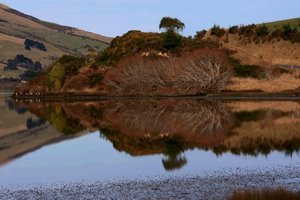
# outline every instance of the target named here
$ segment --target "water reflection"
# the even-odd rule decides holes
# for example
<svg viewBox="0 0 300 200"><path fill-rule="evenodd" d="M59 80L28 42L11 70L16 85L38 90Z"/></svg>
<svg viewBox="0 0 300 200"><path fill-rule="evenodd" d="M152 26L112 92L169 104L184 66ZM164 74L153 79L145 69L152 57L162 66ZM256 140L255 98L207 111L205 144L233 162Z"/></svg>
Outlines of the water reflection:
<svg viewBox="0 0 300 200"><path fill-rule="evenodd" d="M260 154L268 155L275 150L281 151L290 156L299 151L300 147L300 102L218 102L198 100L179 100L165 99L163 100L110 100L97 102L65 103L33 103L19 104L21 108L25 106L41 120L29 122L37 124L47 121L54 126L57 131L69 136L80 133L84 133L85 130L93 131L100 130L100 136L110 141L116 150L127 153L133 156L143 156L157 154L163 154L162 164L166 170L171 171L183 167L188 161L183 152L196 148L211 151L220 156L227 152L238 155L247 155L256 156Z"/></svg>
<svg viewBox="0 0 300 200"><path fill-rule="evenodd" d="M69 138L54 129L52 125L45 120L37 117L29 111L27 105L23 104L16 104L14 100L4 96L0 96L0 113L1 111L0 120L0 165L5 164L19 157L29 153L38 149L46 145L58 142Z"/></svg>

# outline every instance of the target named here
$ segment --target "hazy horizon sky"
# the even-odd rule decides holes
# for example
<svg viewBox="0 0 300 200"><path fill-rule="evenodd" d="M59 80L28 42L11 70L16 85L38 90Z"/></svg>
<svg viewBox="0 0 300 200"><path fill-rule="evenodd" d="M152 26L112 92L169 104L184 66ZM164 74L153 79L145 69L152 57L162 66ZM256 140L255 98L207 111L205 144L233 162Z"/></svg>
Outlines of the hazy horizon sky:
<svg viewBox="0 0 300 200"><path fill-rule="evenodd" d="M203 0L187 0L183 1L167 0L25 0L0 0L0 2L7 5L12 8L33 16L43 20L75 27L107 36L113 36L121 35L129 30L159 31L158 26L161 18L165 16L176 17L185 23L186 27L184 31L184 35L194 35L196 31L209 28L216 24L226 27L233 25L259 23L279 20L291 18L300 17L300 0Z"/></svg>

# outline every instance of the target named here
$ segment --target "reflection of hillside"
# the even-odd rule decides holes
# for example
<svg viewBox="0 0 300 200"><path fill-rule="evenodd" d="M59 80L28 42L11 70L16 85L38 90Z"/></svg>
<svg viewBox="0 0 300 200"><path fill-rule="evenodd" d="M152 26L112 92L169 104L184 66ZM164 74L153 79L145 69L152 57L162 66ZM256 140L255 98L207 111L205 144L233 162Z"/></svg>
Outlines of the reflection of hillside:
<svg viewBox="0 0 300 200"><path fill-rule="evenodd" d="M23 155L27 153L35 150L43 146L69 138L61 134L55 130L53 128L50 124L38 118L29 112L27 108L23 105L20 106L15 104L10 98L4 99L3 97L0 101L0 112L1 110L0 121L0 165L4 164L15 158Z"/></svg>
<svg viewBox="0 0 300 200"><path fill-rule="evenodd" d="M0 114L1 112L0 119L0 137L11 134L12 133L25 130L27 129L26 122L30 118L34 119L34 115L27 112L27 108L24 106L17 106L13 100L9 98L2 98L4 97L0 98Z"/></svg>
<svg viewBox="0 0 300 200"><path fill-rule="evenodd" d="M16 158L26 154L47 145L55 143L85 134L85 132L79 133L71 137L69 136L65 136L56 131L50 124L45 124L37 128L29 129L10 134L4 137L0 137L0 166Z"/></svg>
<svg viewBox="0 0 300 200"><path fill-rule="evenodd" d="M0 164L4 164L12 159L38 148L46 144L56 140L60 138L62 136L61 135L54 131L49 124L48 125L44 125L38 128L27 130L20 131L15 133L12 133L4 137L0 137Z"/></svg>
<svg viewBox="0 0 300 200"><path fill-rule="evenodd" d="M117 150L126 152L134 156L156 154L162 153L167 157L162 161L165 167L175 168L186 163L186 159L181 154L188 149L197 148L214 151L217 155L229 151L238 154L245 154L256 155L260 153L267 154L272 150L279 150L289 153L300 150L300 124L299 111L300 105L296 102L264 102L260 103L254 102L217 102L194 100L176 100L110 100L98 102L70 103L48 103L31 106L30 110L36 113L41 117L48 120L60 130L69 134L85 128L101 131L101 136L111 141Z"/></svg>
<svg viewBox="0 0 300 200"><path fill-rule="evenodd" d="M260 103L256 102L245 102L244 104L240 103L231 103L230 108L236 112L233 113L248 113L248 116L252 115L252 120L250 116L244 120L239 120L238 126L236 126L232 131L236 134L224 140L223 148L238 154L243 153L255 155L260 153L267 154L274 150L284 151L288 154L291 154L295 151L299 151L300 147L300 104L296 102L266 102ZM241 111L246 110L248 111Z"/></svg>
<svg viewBox="0 0 300 200"><path fill-rule="evenodd" d="M187 146L202 146L206 148L211 148L215 145L223 141L226 137L226 132L228 132L233 124L229 110L221 104L217 102L177 100L176 101L168 100L155 101L149 100L113 100L96 103L81 103L59 104L49 104L43 110L52 110L52 115L46 112L44 117L54 124L58 119L49 119L53 116L57 116L61 121L70 121L80 122L81 125L90 129L100 129L102 134L107 137L114 143L115 147L121 151L125 151L133 155L142 155L163 152L164 144L171 140L179 140L183 145L183 149ZM64 119L58 116L57 113L63 113Z"/></svg>
<svg viewBox="0 0 300 200"><path fill-rule="evenodd" d="M108 104L109 109L105 109L103 117L107 125L106 127L101 127L101 133L111 141L118 150L127 152L133 155L141 155L157 153L168 153L167 147L172 143L177 143L178 153L187 149L197 147L208 148L212 148L217 144L221 143L226 137L226 133L230 128L232 124L232 120L229 110L219 103L203 101L174 100L176 101L166 100L164 101L115 101ZM176 146L174 144L172 148Z"/></svg>

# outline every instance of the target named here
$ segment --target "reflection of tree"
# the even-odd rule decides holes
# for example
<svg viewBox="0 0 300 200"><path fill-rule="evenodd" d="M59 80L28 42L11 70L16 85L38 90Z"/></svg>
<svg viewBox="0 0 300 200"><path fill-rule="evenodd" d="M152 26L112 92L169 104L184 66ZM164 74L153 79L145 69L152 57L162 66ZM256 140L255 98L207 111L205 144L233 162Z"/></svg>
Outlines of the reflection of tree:
<svg viewBox="0 0 300 200"><path fill-rule="evenodd" d="M187 162L187 160L184 156L180 155L178 155L174 157L170 157L170 156L162 160L163 165L166 170L169 171L182 168Z"/></svg>
<svg viewBox="0 0 300 200"><path fill-rule="evenodd" d="M166 156L162 161L164 167L167 171L171 171L173 170L182 168L187 162L187 160L184 155L181 155L181 154L184 150L184 146L181 140L169 139L171 140L166 141L165 146L164 155L166 155Z"/></svg>
<svg viewBox="0 0 300 200"><path fill-rule="evenodd" d="M44 118L50 122L56 129L57 131L62 133L66 135L70 135L78 133L84 130L85 129L81 124L79 120L79 119L72 118L66 115L61 105L59 104L47 104L45 110L44 114L45 112Z"/></svg>

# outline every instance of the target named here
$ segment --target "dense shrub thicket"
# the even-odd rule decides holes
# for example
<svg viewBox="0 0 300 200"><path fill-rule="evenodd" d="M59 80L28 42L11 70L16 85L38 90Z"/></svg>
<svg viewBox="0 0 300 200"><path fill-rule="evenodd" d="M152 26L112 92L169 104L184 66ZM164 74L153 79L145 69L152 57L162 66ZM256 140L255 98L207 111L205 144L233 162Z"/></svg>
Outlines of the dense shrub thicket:
<svg viewBox="0 0 300 200"><path fill-rule="evenodd" d="M27 50L31 50L31 48L36 48L42 51L47 51L47 50L44 44L40 42L34 40L28 39L27 38L24 42L25 49Z"/></svg>
<svg viewBox="0 0 300 200"><path fill-rule="evenodd" d="M242 26L233 26L229 28L228 32L231 34L237 34L241 36L253 38L254 40L258 38L261 38L269 40L269 41L273 39L278 39L278 38L295 43L299 43L300 41L300 33L296 27L292 27L290 24L286 24L279 28L273 30L269 29L267 25L264 24L260 25L250 24L252 25Z"/></svg>
<svg viewBox="0 0 300 200"><path fill-rule="evenodd" d="M63 85L64 81L68 75L69 76L75 75L79 73L79 69L85 64L86 60L86 58L80 58L72 56L66 55L62 57L52 66L52 67L47 74L47 84L49 89L59 90Z"/></svg>
<svg viewBox="0 0 300 200"><path fill-rule="evenodd" d="M214 25L211 29L211 35L216 35L214 36L220 37L224 36L225 32L225 29L222 28L218 25Z"/></svg>
<svg viewBox="0 0 300 200"><path fill-rule="evenodd" d="M38 72L29 70L27 71L26 71L22 74L20 76L21 79L25 81L27 81L31 80L36 77L40 75L40 72Z"/></svg>
<svg viewBox="0 0 300 200"><path fill-rule="evenodd" d="M244 78L249 77L257 79L265 78L266 76L266 72L264 68L260 66L256 65L242 65L240 60L236 59L232 57L228 56L229 60L230 63L232 67L233 75L237 77L241 77Z"/></svg>
<svg viewBox="0 0 300 200"><path fill-rule="evenodd" d="M166 54L178 56L185 52L192 51L196 49L211 48L219 48L219 43L208 40L202 40L202 38L198 37L191 38L182 36L175 32L170 30L167 31L162 33L149 33L138 31L130 31L122 36L117 37L113 39L110 46L105 50L99 54L96 59L96 64L101 65L114 65L118 63L121 59L136 55L140 55L145 52L168 53Z"/></svg>
<svg viewBox="0 0 300 200"><path fill-rule="evenodd" d="M17 70L19 66L20 67L34 71L41 71L42 69L42 64L39 62L33 62L32 59L31 59L20 54L21 55L16 55L14 59L9 59L7 62L7 66L3 69L6 70Z"/></svg>
<svg viewBox="0 0 300 200"><path fill-rule="evenodd" d="M85 57L78 57L67 55L65 55L61 57L57 62L63 65L65 72L67 76L71 75L75 75L79 73L79 69L84 66L87 60Z"/></svg>

